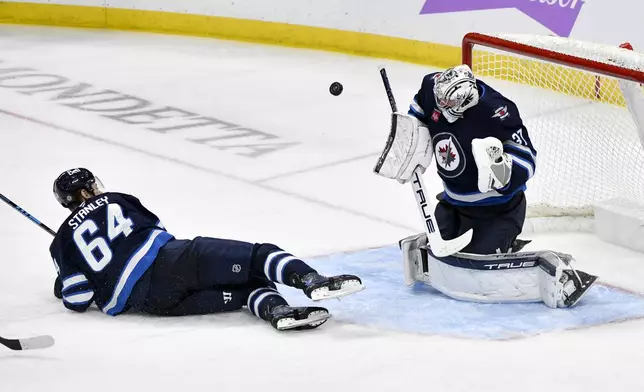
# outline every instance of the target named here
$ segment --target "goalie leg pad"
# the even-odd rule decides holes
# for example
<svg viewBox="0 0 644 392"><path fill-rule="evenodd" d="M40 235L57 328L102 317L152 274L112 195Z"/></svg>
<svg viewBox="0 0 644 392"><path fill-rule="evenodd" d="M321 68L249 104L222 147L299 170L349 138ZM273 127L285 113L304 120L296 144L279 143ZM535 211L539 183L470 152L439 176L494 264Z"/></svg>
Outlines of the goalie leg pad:
<svg viewBox="0 0 644 392"><path fill-rule="evenodd" d="M516 254L480 255L458 253L451 257L439 258L429 254L429 274L432 286L444 294L454 299L484 303L510 303L539 302L541 298L539 287L539 271L537 259L535 253Z"/></svg>
<svg viewBox="0 0 644 392"><path fill-rule="evenodd" d="M572 256L550 251L526 252L485 255L461 253L446 257L436 257L427 246L427 238L423 233L400 240L400 246L403 253L405 281L408 286L418 282L428 284L447 296L458 300L487 303L544 302L548 307L555 308L572 307L581 299L595 282L597 277L581 271L576 271L571 267Z"/></svg>
<svg viewBox="0 0 644 392"><path fill-rule="evenodd" d="M403 266L405 282L406 286L410 286L417 282L421 282L430 283L428 272L429 272L427 247L428 241L426 233L420 233L422 234L415 235L402 239L399 244L403 254Z"/></svg>

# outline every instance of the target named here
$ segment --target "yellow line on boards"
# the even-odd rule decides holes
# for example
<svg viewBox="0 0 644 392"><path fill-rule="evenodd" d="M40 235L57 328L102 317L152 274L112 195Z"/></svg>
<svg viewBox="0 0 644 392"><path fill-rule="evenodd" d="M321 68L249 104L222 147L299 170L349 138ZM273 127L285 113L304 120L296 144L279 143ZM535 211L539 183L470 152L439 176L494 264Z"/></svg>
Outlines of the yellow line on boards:
<svg viewBox="0 0 644 392"><path fill-rule="evenodd" d="M292 24L191 14L101 7L30 3L0 2L0 23L31 24L71 27L100 28L210 37L233 40L330 51L379 58L385 58L444 68L461 64L461 48L453 46L374 34ZM623 105L623 99L613 80L596 81L595 77L582 71L563 72L563 67L527 59L508 62L514 64L505 76L497 74L497 66L507 60L512 60L515 56L509 54L497 56L491 61L484 55L474 55L474 65L476 75L499 78L561 92L591 100ZM519 76L527 69L531 69L530 75L557 75L566 87L563 91L552 87L552 80L528 79ZM513 68L523 68L523 72Z"/></svg>
<svg viewBox="0 0 644 392"><path fill-rule="evenodd" d="M106 28L120 30L130 30L185 35L214 37L225 39L331 51L380 58L385 58L440 67L448 67L460 63L460 48L447 45L366 33L282 23L190 14L127 9L49 4L0 2L0 23L31 24L76 27Z"/></svg>

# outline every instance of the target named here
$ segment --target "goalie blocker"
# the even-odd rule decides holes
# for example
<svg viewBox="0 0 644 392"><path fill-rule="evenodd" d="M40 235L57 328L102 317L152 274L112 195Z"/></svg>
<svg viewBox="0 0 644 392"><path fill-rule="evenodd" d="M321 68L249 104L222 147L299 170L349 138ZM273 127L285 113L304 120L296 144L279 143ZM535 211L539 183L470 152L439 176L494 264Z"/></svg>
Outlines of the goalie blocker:
<svg viewBox="0 0 644 392"><path fill-rule="evenodd" d="M544 302L550 308L562 308L574 306L587 292L598 277L574 269L571 264L573 260L572 256L552 251L523 252L486 255L459 253L446 257L437 257L428 249L426 235L420 234L401 239L400 245L404 258L405 283L409 285L420 282L430 285L445 295L458 300L488 303Z"/></svg>

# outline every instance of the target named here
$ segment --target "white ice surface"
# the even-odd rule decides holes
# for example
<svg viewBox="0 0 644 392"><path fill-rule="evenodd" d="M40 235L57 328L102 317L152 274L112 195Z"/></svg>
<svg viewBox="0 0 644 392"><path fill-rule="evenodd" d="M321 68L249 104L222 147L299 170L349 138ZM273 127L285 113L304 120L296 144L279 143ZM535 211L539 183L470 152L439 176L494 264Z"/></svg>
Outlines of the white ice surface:
<svg viewBox="0 0 644 392"><path fill-rule="evenodd" d="M23 66L147 99L158 105L174 106L270 132L302 144L266 157L251 159L188 142L180 135L160 135L66 107L39 96L27 96L4 87L0 93L0 191L56 230L67 214L53 199L50 185L57 174L70 167L86 166L98 174L109 189L135 194L160 217L171 232L182 238L205 235L275 243L303 257L391 244L421 229L409 188L373 175L371 170L388 132L388 105L376 69L386 64L400 106L408 103L428 68L390 61L204 39L85 30L0 26L0 67ZM57 345L41 352L16 353L0 349L0 391L190 391L403 391L408 389L442 391L641 391L644 387L641 367L644 362L644 321L638 320L505 342L469 340L399 333L330 321L316 332L281 334L246 313L180 318L158 318L127 315L111 318L95 310L78 315L64 309L52 295L54 271L47 249L52 238L5 205L0 208L0 334L9 338L51 333ZM585 270L599 274L604 282L644 294L644 256L602 242L588 234L534 235L532 248L553 249L574 254ZM328 85L336 79L345 85L345 93L335 98L328 93ZM428 175L427 180L438 193L437 183Z"/></svg>

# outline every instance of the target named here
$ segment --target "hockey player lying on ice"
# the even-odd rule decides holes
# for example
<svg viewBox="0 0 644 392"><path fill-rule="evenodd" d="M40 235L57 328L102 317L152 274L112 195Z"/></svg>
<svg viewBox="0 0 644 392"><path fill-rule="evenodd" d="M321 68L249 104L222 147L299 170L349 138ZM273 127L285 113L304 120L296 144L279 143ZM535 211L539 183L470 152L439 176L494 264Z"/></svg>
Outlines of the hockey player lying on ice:
<svg viewBox="0 0 644 392"><path fill-rule="evenodd" d="M272 244L255 244L231 240L200 237L190 240L178 240L166 231L155 214L146 209L135 196L111 192L103 193L100 181L88 169L78 168L64 172L55 180L53 190L59 203L72 213L61 225L49 249L59 272L54 293L68 309L84 313L93 302L105 313L114 316L130 310L165 316L193 315L234 311L246 306L252 314L271 323L277 330L317 328L331 316L327 309L319 307L291 307L278 292L274 282L301 289L310 299L317 300L339 297L363 290L362 280L352 274L325 278L301 260Z"/></svg>
<svg viewBox="0 0 644 392"><path fill-rule="evenodd" d="M522 230L526 213L525 183L535 174L537 153L514 103L486 84L476 78L466 64L442 72L427 75L407 114L393 112L390 138L374 171L381 176L397 180L402 183L422 184L422 175L435 155L438 174L445 185L434 213L443 240L455 239L472 229L471 240L460 252L446 257L437 257L432 251L426 233L402 239L400 245L404 256L406 283L410 285L417 281L427 283L452 298L481 302L543 302L551 308L574 306L598 277L571 268L572 257L552 251L532 252L518 252L528 243L516 239ZM425 202L424 189L415 187L422 214L431 219L431 205ZM435 237L436 233L430 221L427 232Z"/></svg>

